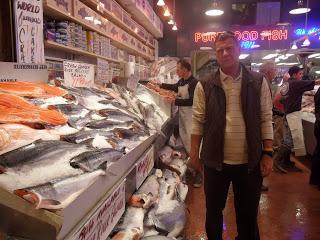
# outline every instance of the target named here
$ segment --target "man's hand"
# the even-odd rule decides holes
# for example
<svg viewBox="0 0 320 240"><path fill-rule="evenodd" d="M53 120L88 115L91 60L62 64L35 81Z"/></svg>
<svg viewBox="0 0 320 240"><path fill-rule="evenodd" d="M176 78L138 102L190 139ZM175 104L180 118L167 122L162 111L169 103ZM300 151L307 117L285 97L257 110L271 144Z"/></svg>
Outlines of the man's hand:
<svg viewBox="0 0 320 240"><path fill-rule="evenodd" d="M271 173L273 166L273 161L272 157L268 156L270 155L263 154L260 164L260 168L262 177L267 177Z"/></svg>
<svg viewBox="0 0 320 240"><path fill-rule="evenodd" d="M201 173L202 171L203 166L201 162L200 163L199 154L198 152L193 152L191 151L190 155L190 159L188 163L187 162L188 166L189 167L196 171Z"/></svg>

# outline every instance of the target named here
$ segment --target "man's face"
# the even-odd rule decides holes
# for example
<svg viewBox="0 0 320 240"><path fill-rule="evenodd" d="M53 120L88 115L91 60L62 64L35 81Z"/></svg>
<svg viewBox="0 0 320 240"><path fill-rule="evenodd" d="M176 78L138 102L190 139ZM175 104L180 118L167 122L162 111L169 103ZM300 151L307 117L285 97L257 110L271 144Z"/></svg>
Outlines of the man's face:
<svg viewBox="0 0 320 240"><path fill-rule="evenodd" d="M239 63L240 48L239 47L232 38L229 38L223 41L219 41L216 43L215 50L217 60L221 68L229 68L235 65L238 65Z"/></svg>
<svg viewBox="0 0 320 240"><path fill-rule="evenodd" d="M293 73L293 78L297 80L302 80L303 76L303 70L300 70L298 73L294 74Z"/></svg>
<svg viewBox="0 0 320 240"><path fill-rule="evenodd" d="M274 67L271 69L270 69L268 73L269 73L269 76L271 81L276 77L277 73L277 69Z"/></svg>
<svg viewBox="0 0 320 240"><path fill-rule="evenodd" d="M185 69L182 67L180 63L178 63L176 67L176 72L179 78L183 78L185 73Z"/></svg>

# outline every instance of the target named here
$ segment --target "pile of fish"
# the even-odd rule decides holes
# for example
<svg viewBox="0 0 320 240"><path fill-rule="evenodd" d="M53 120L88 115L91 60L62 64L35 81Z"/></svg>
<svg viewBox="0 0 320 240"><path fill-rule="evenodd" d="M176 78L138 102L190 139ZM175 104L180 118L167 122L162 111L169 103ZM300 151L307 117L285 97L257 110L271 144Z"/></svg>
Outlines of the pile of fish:
<svg viewBox="0 0 320 240"><path fill-rule="evenodd" d="M67 87L60 83L54 85L24 82L16 82L12 83L0 83L0 187L11 191L35 205L36 208L55 209L60 209L65 207L100 176L106 174L109 167L120 159L124 154L133 149L158 129L148 127L154 125L155 119L146 114L145 108L139 100L126 90L115 85L111 88L75 88ZM165 121L156 123L160 126ZM156 121L162 121L159 117Z"/></svg>
<svg viewBox="0 0 320 240"><path fill-rule="evenodd" d="M148 82L145 86L151 90L155 91L156 92L162 96L165 97L169 97L174 98L178 95L175 92L168 90L163 89L159 87L160 86L151 82Z"/></svg>
<svg viewBox="0 0 320 240"><path fill-rule="evenodd" d="M162 164L162 170L158 169L146 179L137 192L132 195L128 202L128 206L122 218L114 230L111 239L116 240L153 239L165 240L176 239L182 235L186 219L186 210L184 202L188 191L188 186L183 182L187 169L186 160L186 154L182 151L176 150L169 146L164 146L158 153L158 157ZM173 139L168 142L172 144Z"/></svg>
<svg viewBox="0 0 320 240"><path fill-rule="evenodd" d="M118 224L113 231L113 236L108 239L115 240L152 239L166 240L176 239L183 234L183 230L186 222L186 208L184 203L188 190L188 186L181 182L179 175L174 172L167 169L163 170L157 169L154 174L150 175L145 181L137 192L130 198L126 211Z"/></svg>

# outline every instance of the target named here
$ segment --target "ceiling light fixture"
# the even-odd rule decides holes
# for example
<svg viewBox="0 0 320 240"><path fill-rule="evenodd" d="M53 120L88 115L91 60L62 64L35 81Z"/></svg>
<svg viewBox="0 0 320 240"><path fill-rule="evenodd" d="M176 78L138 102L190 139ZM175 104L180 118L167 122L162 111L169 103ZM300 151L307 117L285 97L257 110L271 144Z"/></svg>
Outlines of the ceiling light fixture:
<svg viewBox="0 0 320 240"><path fill-rule="evenodd" d="M172 28L172 30L177 31L178 29L176 24L176 22Z"/></svg>
<svg viewBox="0 0 320 240"><path fill-rule="evenodd" d="M320 53L314 53L316 54L312 54L308 56L309 60L311 58L316 58L320 56Z"/></svg>
<svg viewBox="0 0 320 240"><path fill-rule="evenodd" d="M311 45L311 43L308 37L307 36L302 45L304 47L306 47Z"/></svg>
<svg viewBox="0 0 320 240"><path fill-rule="evenodd" d="M291 49L295 50L298 49L296 42L293 42Z"/></svg>
<svg viewBox="0 0 320 240"><path fill-rule="evenodd" d="M304 14L309 12L312 10L309 7L308 0L307 1L307 6L304 6L303 0L298 0L297 4L297 8L293 9L290 11L288 12L291 14Z"/></svg>
<svg viewBox="0 0 320 240"><path fill-rule="evenodd" d="M169 25L173 25L174 24L174 20L172 19L171 18L168 22Z"/></svg>
<svg viewBox="0 0 320 240"><path fill-rule="evenodd" d="M269 54L263 57L262 59L264 60L268 60L278 56L277 52L276 54Z"/></svg>
<svg viewBox="0 0 320 240"><path fill-rule="evenodd" d="M204 13L208 16L220 16L224 14L224 11L220 8L218 6L218 2L217 4L216 0L214 0L212 4L212 8L209 9Z"/></svg>
<svg viewBox="0 0 320 240"><path fill-rule="evenodd" d="M164 0L158 0L157 5L158 6L165 6L165 4Z"/></svg>
<svg viewBox="0 0 320 240"><path fill-rule="evenodd" d="M241 60L246 58L251 54L240 54L239 59Z"/></svg>
<svg viewBox="0 0 320 240"><path fill-rule="evenodd" d="M204 46L199 48L201 49L199 50L212 50L214 48L210 47Z"/></svg>
<svg viewBox="0 0 320 240"><path fill-rule="evenodd" d="M166 7L163 15L167 17L171 15L168 7L167 8Z"/></svg>

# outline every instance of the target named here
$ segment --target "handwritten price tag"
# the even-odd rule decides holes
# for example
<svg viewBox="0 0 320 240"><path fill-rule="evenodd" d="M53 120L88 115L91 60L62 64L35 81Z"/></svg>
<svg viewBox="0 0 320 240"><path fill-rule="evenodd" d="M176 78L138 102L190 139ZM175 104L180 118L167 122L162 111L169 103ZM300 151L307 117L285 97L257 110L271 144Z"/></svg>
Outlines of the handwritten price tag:
<svg viewBox="0 0 320 240"><path fill-rule="evenodd" d="M127 87L130 91L134 92L136 90L137 86L139 80L138 77L137 77L133 75L132 75L128 78L127 83Z"/></svg>
<svg viewBox="0 0 320 240"><path fill-rule="evenodd" d="M94 214L84 225L80 230L72 239L77 240L105 240L111 232L121 217L125 210L125 180L111 195L97 210Z"/></svg>
<svg viewBox="0 0 320 240"><path fill-rule="evenodd" d="M66 86L75 87L89 87L93 86L94 82L94 66L90 64L79 63L67 61L63 61L64 71L64 78Z"/></svg>
<svg viewBox="0 0 320 240"><path fill-rule="evenodd" d="M141 185L145 179L149 174L152 169L153 169L154 165L154 150L153 145L139 160L136 164L136 188L138 189Z"/></svg>

